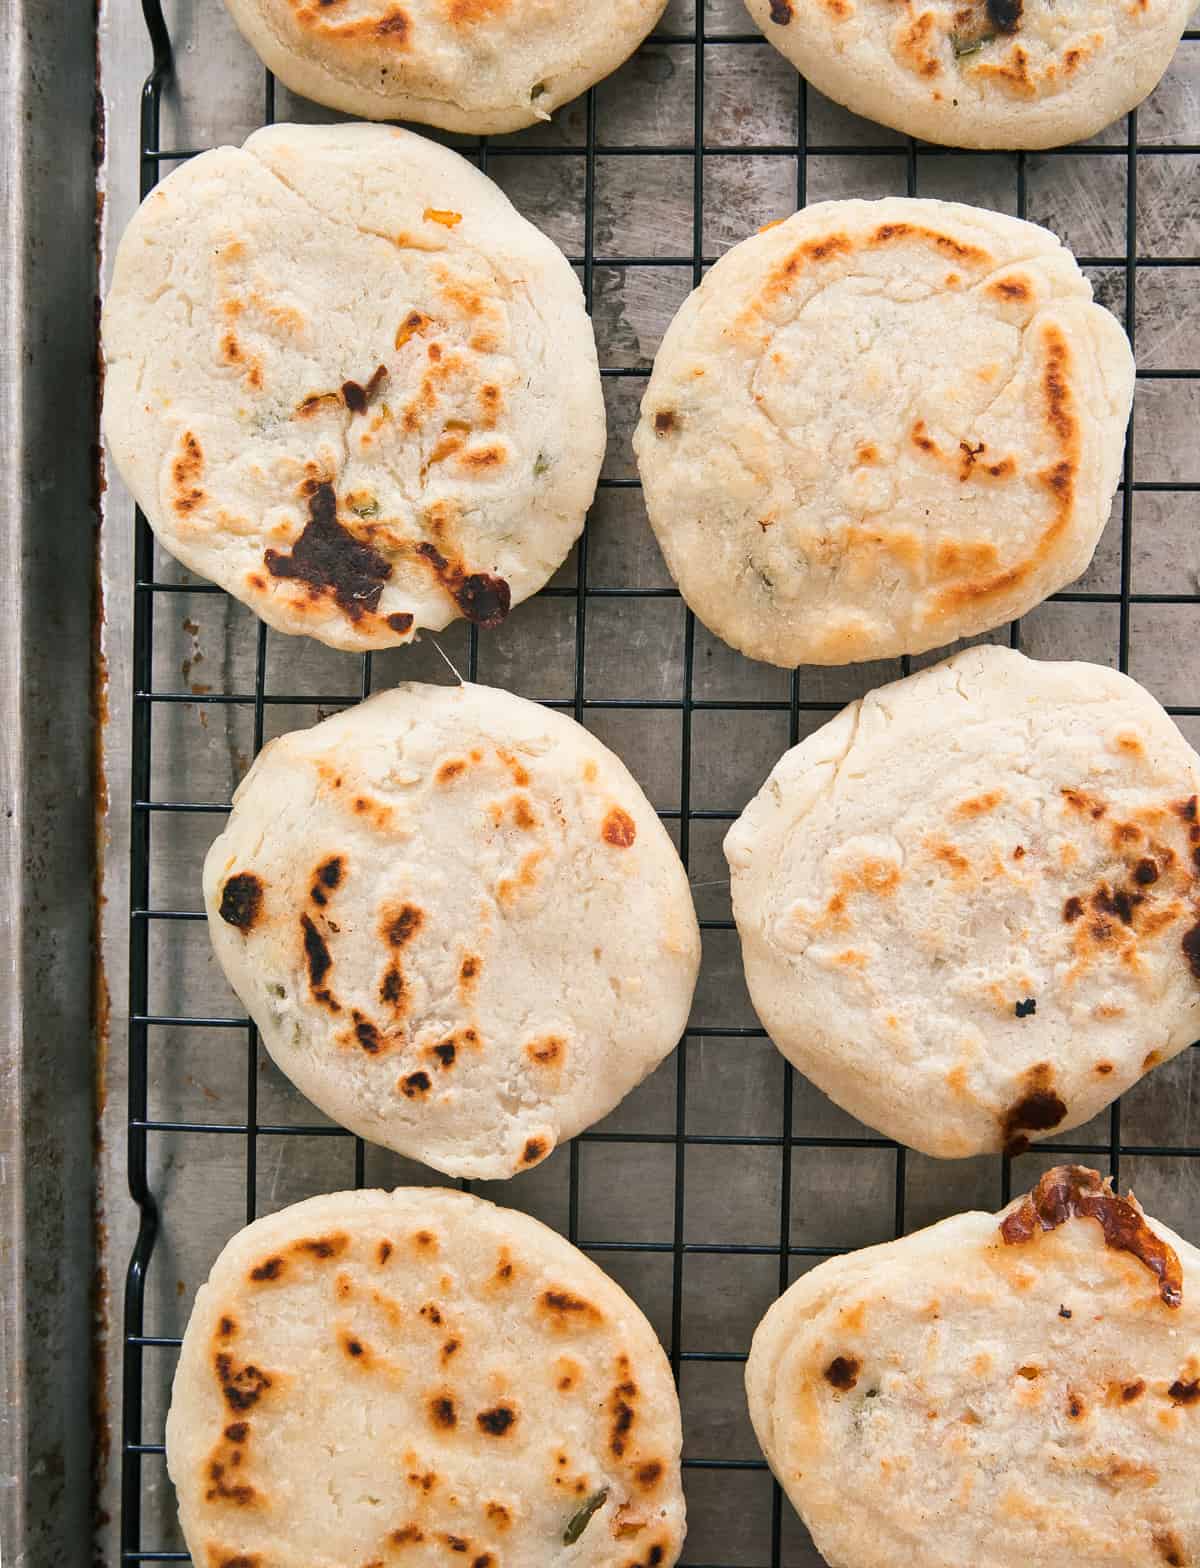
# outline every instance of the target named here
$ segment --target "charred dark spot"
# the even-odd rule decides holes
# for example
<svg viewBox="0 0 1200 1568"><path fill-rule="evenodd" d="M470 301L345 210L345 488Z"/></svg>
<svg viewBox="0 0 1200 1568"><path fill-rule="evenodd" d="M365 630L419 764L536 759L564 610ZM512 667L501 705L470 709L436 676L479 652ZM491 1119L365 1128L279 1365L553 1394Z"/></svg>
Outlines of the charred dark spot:
<svg viewBox="0 0 1200 1568"><path fill-rule="evenodd" d="M1149 858L1142 858L1136 865L1133 873L1135 881L1143 886L1152 884L1158 879L1159 869L1156 862Z"/></svg>
<svg viewBox="0 0 1200 1568"><path fill-rule="evenodd" d="M473 1560L471 1568L494 1568L495 1560L491 1553L484 1553Z"/></svg>
<svg viewBox="0 0 1200 1568"><path fill-rule="evenodd" d="M377 394L383 381L387 379L389 373L384 365L380 364L376 369L365 387L352 380L344 382L341 389L342 397L347 407L352 413L359 414L365 413L369 405Z"/></svg>
<svg viewBox="0 0 1200 1568"><path fill-rule="evenodd" d="M434 1054L438 1059L443 1069L447 1069L453 1065L456 1055L456 1046L453 1041L443 1041L432 1048Z"/></svg>
<svg viewBox="0 0 1200 1568"><path fill-rule="evenodd" d="M235 1370L232 1357L223 1351L215 1357L215 1371L227 1404L236 1412L242 1412L251 1408L272 1384L271 1378L251 1363Z"/></svg>
<svg viewBox="0 0 1200 1568"><path fill-rule="evenodd" d="M263 884L257 876L248 872L240 872L228 878L222 890L219 912L222 919L242 931L248 931L255 925L261 911L263 894Z"/></svg>
<svg viewBox="0 0 1200 1568"><path fill-rule="evenodd" d="M424 1538L423 1531L415 1524L409 1524L391 1533L390 1541L395 1546L420 1543Z"/></svg>
<svg viewBox="0 0 1200 1568"><path fill-rule="evenodd" d="M1023 9L1023 0L986 0L987 11L993 25L999 32L1010 34L1017 30L1021 22Z"/></svg>
<svg viewBox="0 0 1200 1568"><path fill-rule="evenodd" d="M449 562L431 543L421 542L416 547L416 553L428 562L445 590L453 597L465 619L485 629L489 629L501 624L508 614L511 606L511 593L507 581L490 573L466 573L461 565Z"/></svg>
<svg viewBox="0 0 1200 1568"><path fill-rule="evenodd" d="M442 1538L447 1546L452 1552L459 1553L466 1553L469 1549L469 1541L463 1538L453 1534L447 1533Z"/></svg>
<svg viewBox="0 0 1200 1568"><path fill-rule="evenodd" d="M633 1408L623 1399L617 1397L613 1406L613 1420L609 1447L618 1458L624 1454L626 1436L633 1426L635 1415Z"/></svg>
<svg viewBox="0 0 1200 1568"><path fill-rule="evenodd" d="M1186 1382L1179 1380L1174 1381L1168 1388L1168 1394L1174 1404L1183 1405L1191 1405L1200 1401L1200 1377Z"/></svg>
<svg viewBox="0 0 1200 1568"><path fill-rule="evenodd" d="M511 1514L506 1506L498 1502L488 1502L486 1509L486 1518L500 1529L506 1529L511 1523Z"/></svg>
<svg viewBox="0 0 1200 1568"><path fill-rule="evenodd" d="M1092 908L1103 914L1115 915L1127 926L1133 925L1134 909L1144 901L1144 895L1122 888L1112 890L1107 883L1101 883L1091 897Z"/></svg>
<svg viewBox="0 0 1200 1568"><path fill-rule="evenodd" d="M597 1309L589 1302L564 1290L556 1289L548 1289L542 1293L541 1302L546 1309L556 1314L570 1314L598 1316Z"/></svg>
<svg viewBox="0 0 1200 1568"><path fill-rule="evenodd" d="M1076 896L1071 896L1066 901L1063 908L1063 918L1065 922L1072 923L1080 918L1083 913L1083 907L1081 899Z"/></svg>
<svg viewBox="0 0 1200 1568"><path fill-rule="evenodd" d="M1073 1315L1072 1310L1061 1304L1058 1313L1059 1318L1070 1319Z"/></svg>
<svg viewBox="0 0 1200 1568"><path fill-rule="evenodd" d="M1067 1114L1067 1106L1054 1090L1052 1070L1048 1063L1039 1063L1027 1070L1023 1077L1025 1091L1006 1113L1002 1123L1002 1134L1005 1152L1011 1155L1018 1154L1028 1147L1029 1139L1023 1134L1028 1131L1046 1131L1058 1125Z"/></svg>
<svg viewBox="0 0 1200 1568"><path fill-rule="evenodd" d="M341 1255L349 1244L349 1237L343 1234L335 1234L330 1236L304 1239L293 1244L292 1250L324 1261Z"/></svg>
<svg viewBox="0 0 1200 1568"><path fill-rule="evenodd" d="M604 841L615 847L628 848L634 843L636 836L636 826L632 818L622 808L614 806L608 812L603 821L601 832Z"/></svg>
<svg viewBox="0 0 1200 1568"><path fill-rule="evenodd" d="M526 1141L522 1155L522 1163L531 1164L541 1159L548 1150L544 1139L532 1138Z"/></svg>
<svg viewBox="0 0 1200 1568"><path fill-rule="evenodd" d="M332 966L332 958L327 944L308 915L302 913L300 920L303 936L303 945L310 984L314 991L321 987Z"/></svg>
<svg viewBox="0 0 1200 1568"><path fill-rule="evenodd" d="M342 1341L347 1354L353 1358L357 1358L362 1356L364 1352L364 1348L360 1340L348 1336Z"/></svg>
<svg viewBox="0 0 1200 1568"><path fill-rule="evenodd" d="M635 1475L638 1484L644 1489L649 1490L656 1486L661 1478L663 1471L663 1466L660 1461L654 1460L643 1463L636 1468Z"/></svg>
<svg viewBox="0 0 1200 1568"><path fill-rule="evenodd" d="M1013 849L1013 859L1020 859L1025 857L1026 853L1024 846L1018 845Z"/></svg>
<svg viewBox="0 0 1200 1568"><path fill-rule="evenodd" d="M385 937L391 946L398 948L405 946L420 929L424 918L423 912L415 906L406 903L400 911L386 920L384 932Z"/></svg>
<svg viewBox="0 0 1200 1568"><path fill-rule="evenodd" d="M398 612L390 614L386 617L386 624L394 631L401 635L406 634L411 630L414 620L413 614Z"/></svg>
<svg viewBox="0 0 1200 1568"><path fill-rule="evenodd" d="M453 1398L441 1394L430 1401L430 1414L434 1424L444 1429L453 1429L457 1423L457 1414Z"/></svg>
<svg viewBox="0 0 1200 1568"><path fill-rule="evenodd" d="M398 9L379 20L375 27L375 31L378 36L387 37L397 43L402 44L406 42L410 24L408 16L404 11Z"/></svg>
<svg viewBox="0 0 1200 1568"><path fill-rule="evenodd" d="M770 7L770 20L778 25L784 26L789 24L794 14L791 0L771 0Z"/></svg>
<svg viewBox="0 0 1200 1568"><path fill-rule="evenodd" d="M394 1249L391 1241L384 1239L378 1244L377 1253L377 1260L381 1265L386 1263L390 1257Z"/></svg>
<svg viewBox="0 0 1200 1568"><path fill-rule="evenodd" d="M344 863L343 856L330 856L318 866L316 873L317 881L326 888L330 890L335 890L340 886L344 873Z"/></svg>
<svg viewBox="0 0 1200 1568"><path fill-rule="evenodd" d="M665 436L677 428L677 417L673 411L665 410L656 413L654 417L654 428L656 435Z"/></svg>
<svg viewBox="0 0 1200 1568"><path fill-rule="evenodd" d="M835 1388L841 1391L848 1391L856 1385L861 1365L857 1358L836 1356L824 1370L823 1377Z"/></svg>
<svg viewBox="0 0 1200 1568"><path fill-rule="evenodd" d="M1014 1011L1017 1018L1023 1018L1036 1014L1037 1004L1036 999L1031 998L1016 1002Z"/></svg>
<svg viewBox="0 0 1200 1568"><path fill-rule="evenodd" d="M1176 803L1173 809L1182 820L1189 823L1195 823L1198 819L1198 797L1194 795L1185 801Z"/></svg>
<svg viewBox="0 0 1200 1568"><path fill-rule="evenodd" d="M1084 1402L1080 1396L1073 1392L1069 1392L1067 1402L1067 1413L1069 1418L1075 1420L1081 1419L1086 1412L1086 1408Z"/></svg>
<svg viewBox="0 0 1200 1568"><path fill-rule="evenodd" d="M1132 1200L1113 1194L1110 1184L1095 1171L1081 1166L1058 1166L1046 1172L1031 1193L1001 1222L1000 1231L1005 1244L1014 1245L1030 1241L1039 1231L1050 1231L1074 1217L1094 1218L1101 1226L1107 1247L1132 1254L1158 1278L1160 1297L1168 1307L1179 1308L1183 1299L1182 1267L1174 1250L1148 1227L1140 1209Z"/></svg>
<svg viewBox="0 0 1200 1568"><path fill-rule="evenodd" d="M1139 1379L1131 1383L1121 1386L1120 1396L1123 1403L1130 1403L1135 1401L1144 1393L1146 1386L1144 1380Z"/></svg>
<svg viewBox="0 0 1200 1568"><path fill-rule="evenodd" d="M264 554L264 564L274 577L305 582L313 597L330 592L340 608L354 621L377 609L384 583L392 576L392 565L369 545L358 540L338 522L336 497L332 484L321 482L309 499L309 521L288 556L270 548Z"/></svg>
<svg viewBox="0 0 1200 1568"><path fill-rule="evenodd" d="M220 1320L218 1331L221 1338L231 1338L236 1332L236 1323L230 1316L223 1316Z"/></svg>
<svg viewBox="0 0 1200 1568"><path fill-rule="evenodd" d="M250 1279L255 1282L274 1281L282 1276L285 1266L283 1258L274 1255L250 1271Z"/></svg>
<svg viewBox="0 0 1200 1568"><path fill-rule="evenodd" d="M460 980L466 982L474 980L478 976L481 966L481 960L475 956L467 955L462 961L460 969Z"/></svg>
<svg viewBox="0 0 1200 1568"><path fill-rule="evenodd" d="M409 1098L418 1097L428 1092L431 1087L431 1081L427 1073L422 1070L418 1070L401 1080L400 1086L403 1094Z"/></svg>
<svg viewBox="0 0 1200 1568"><path fill-rule="evenodd" d="M250 1431L248 1422L237 1422L231 1424L224 1429L224 1436L231 1442L237 1444L244 1444Z"/></svg>
<svg viewBox="0 0 1200 1568"><path fill-rule="evenodd" d="M460 1347L460 1341L455 1338L450 1338L443 1343L441 1354L443 1361L447 1361L457 1352Z"/></svg>
<svg viewBox="0 0 1200 1568"><path fill-rule="evenodd" d="M489 1436L502 1437L509 1431L516 1419L516 1413L511 1407L502 1404L479 1413L476 1418L477 1424L481 1430Z"/></svg>
<svg viewBox="0 0 1200 1568"><path fill-rule="evenodd" d="M647 1557L647 1568L658 1568L663 1563L665 1555L665 1550L661 1545L655 1544L650 1547Z"/></svg>
<svg viewBox="0 0 1200 1568"><path fill-rule="evenodd" d="M1154 1534L1154 1544L1156 1549L1170 1568L1188 1568L1188 1561L1183 1546L1172 1532L1165 1531Z"/></svg>
<svg viewBox="0 0 1200 1568"><path fill-rule="evenodd" d="M382 1048L382 1038L376 1025L357 1010L352 1013L354 1032L357 1040L361 1047L370 1054L375 1054Z"/></svg>
<svg viewBox="0 0 1200 1568"><path fill-rule="evenodd" d="M1200 980L1200 921L1186 931L1181 940L1181 947L1194 976Z"/></svg>
<svg viewBox="0 0 1200 1568"><path fill-rule="evenodd" d="M393 965L385 974L380 986L380 996L382 1001L394 1006L398 1004L403 1000L405 992L405 984L402 972Z"/></svg>

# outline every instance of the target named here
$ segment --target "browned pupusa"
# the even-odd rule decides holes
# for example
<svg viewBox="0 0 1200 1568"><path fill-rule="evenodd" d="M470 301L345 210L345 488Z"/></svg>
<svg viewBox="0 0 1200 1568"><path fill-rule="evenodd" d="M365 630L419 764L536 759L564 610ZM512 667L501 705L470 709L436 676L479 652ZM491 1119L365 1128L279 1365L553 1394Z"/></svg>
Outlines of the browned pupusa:
<svg viewBox="0 0 1200 1568"><path fill-rule="evenodd" d="M1119 673L1090 665L1039 662L995 646L975 648L866 696L786 755L726 839L734 906L753 1003L779 1049L846 1109L890 1135L941 1158L1022 1149L1038 1139L1080 1125L1141 1076L1200 1036L1200 759L1150 695Z"/></svg>
<svg viewBox="0 0 1200 1568"><path fill-rule="evenodd" d="M1200 1254L1085 1167L1063 1166L1047 1171L1034 1189L999 1214L965 1213L903 1239L825 1262L803 1277L771 1308L754 1336L746 1388L757 1435L777 1475L830 1563L877 1568L1001 1568L1020 1563L1035 1568L1186 1568L1200 1560L1200 1503L1195 1484L1200 1442Z"/></svg>
<svg viewBox="0 0 1200 1568"><path fill-rule="evenodd" d="M547 579L581 527L603 454L604 413L593 339L580 288L560 250L518 215L494 185L454 153L400 129L361 125L269 127L238 147L213 148L166 176L122 236L103 322L106 369L105 428L116 461L165 546L188 566L219 583L274 627L351 650L395 646L459 617L490 629ZM358 0L334 0L333 15Z"/></svg>
<svg viewBox="0 0 1200 1568"><path fill-rule="evenodd" d="M344 1568L345 1563L427 1568L448 1562L476 1568L541 1568L563 1556L569 1532L576 1537L570 1562L605 1568L669 1568L677 1559L684 1532L678 1405L667 1360L640 1311L606 1274L534 1219L440 1188L332 1194L310 1200L256 1222L229 1242L196 1300L180 1356L167 1425L167 1455L187 1543L198 1568Z"/></svg>
<svg viewBox="0 0 1200 1568"><path fill-rule="evenodd" d="M650 520L681 591L708 628L747 655L781 665L846 663L924 651L991 628L1027 610L1083 570L1107 521L1133 385L1133 357L1118 321L1093 301L1091 287L1072 257L1047 230L995 213L928 199L818 202L728 250L678 312L659 348L634 441Z"/></svg>
<svg viewBox="0 0 1200 1568"><path fill-rule="evenodd" d="M1066 8L1049 0L746 0L747 8L766 36L819 90L854 111L920 138L962 147L1040 148L1077 141L1096 133L1135 106L1157 83L1168 65L1191 11L1188 0L1083 0Z"/></svg>
<svg viewBox="0 0 1200 1568"><path fill-rule="evenodd" d="M518 0L226 0L234 20L268 65L292 90L347 113L368 118L416 120L475 135L511 131L550 117L552 111L616 68L636 47L664 10L665 0Z"/></svg>
<svg viewBox="0 0 1200 1568"><path fill-rule="evenodd" d="M612 1106L673 1048L685 1025L699 959L699 937L684 869L653 809L618 759L572 720L498 689L409 685L376 696L358 708L271 743L239 789L228 824L205 861L205 894L214 949L276 1061L323 1110L359 1133L457 1176L498 1177L529 1169Z"/></svg>

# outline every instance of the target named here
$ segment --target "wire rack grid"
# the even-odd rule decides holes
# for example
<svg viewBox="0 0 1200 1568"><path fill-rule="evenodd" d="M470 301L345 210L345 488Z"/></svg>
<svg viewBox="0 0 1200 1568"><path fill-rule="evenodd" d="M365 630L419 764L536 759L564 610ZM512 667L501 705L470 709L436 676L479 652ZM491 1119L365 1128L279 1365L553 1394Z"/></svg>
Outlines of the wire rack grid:
<svg viewBox="0 0 1200 1568"><path fill-rule="evenodd" d="M909 1193L924 1192L918 1223L958 1207L954 1183L904 1149L843 1118L810 1114L802 1080L766 1047L766 1074L749 1087L766 1100L772 1130L728 1131L706 1113L701 1132L688 1119L697 1077L688 1055L714 1044L735 1054L766 1043L762 1029L727 1019L718 1003L679 1043L665 1118L655 1131L592 1129L561 1151L562 1229L610 1269L623 1257L649 1257L665 1269L657 1319L683 1392L686 1484L693 1524L683 1561L695 1568L773 1568L820 1561L743 1429L720 1418L689 1423L689 1373L708 1366L739 1372L748 1346L744 1314L719 1349L692 1338L690 1265L704 1259L731 1298L752 1265L765 1303L804 1268L859 1241L903 1233L913 1222ZM333 709L371 693L373 657L339 656L356 678L332 693L273 689L266 625L247 622L249 683L231 678L221 690L167 690L155 670L156 607L178 595L220 595L210 584L171 578L141 513L137 514L134 585L128 1173L141 1222L125 1285L120 1534L123 1562L187 1561L187 1555L143 1504L162 1479L161 1387L179 1344L178 1324L157 1322L146 1288L163 1227L156 1192L155 1140L171 1135L215 1141L237 1176L246 1221L260 1212L259 1167L264 1139L340 1139L352 1145L354 1185L368 1179L369 1150L333 1124L259 1117L264 1061L253 1024L205 1005L153 1008L154 930L165 923L203 921L198 910L159 904L153 898L155 836L182 816L215 833L228 802L187 799L155 789L155 738L174 706L196 711L236 708L250 715L252 754L264 743L273 707ZM506 137L502 156L545 168L559 158L582 162L580 274L589 310L596 303L598 276L674 268L693 286L715 258L706 240L707 169L720 160L752 157L796 167L789 198L803 207L819 160L902 161L898 193L924 194L923 177L954 151L870 133L810 139L810 90L795 76L794 138L750 144L713 138L706 115L706 80L725 51L755 51L751 77L772 55L758 32L736 30L726 0L696 0L676 30L654 33L642 52L690 59L690 136L644 140L600 136L597 88L584 98L581 139L548 145ZM608 599L626 601L630 615L650 614L647 601L679 601L672 586L589 581L589 527L576 552L573 584L556 581L542 595L572 614L570 692L547 700L587 724L610 712L635 712L678 728L676 800L660 807L689 865L697 831L717 832L744 804L697 805L693 782L700 719L773 714L779 741L791 744L843 704L812 671L796 670L766 696L707 695L697 689L699 628L682 605L678 694L634 697L597 692L588 678L589 620ZM1200 125L1145 145L1135 111L1108 138L1056 151L1056 157L1123 161L1124 245L1080 256L1137 343L1139 274L1165 277L1168 302L1195 288L1200 246L1139 248L1139 168L1147 160L1175 160L1183 182L1200 178ZM1133 425L1113 522L1111 580L1054 596L1058 605L1107 606L1108 659L1127 671L1137 618L1200 607L1200 595L1155 582L1156 591L1134 591L1136 498L1162 492L1166 506L1193 506L1200 477L1136 478ZM677 253L629 254L597 242L597 179L601 160L668 158L690 190L692 246ZM1096 1160L1117 1176L1133 1162L1140 1177L1161 1160L1169 1172L1194 1161L1176 1204L1191 1202L1200 1168L1200 1135L1191 1120L1139 1121L1123 1138L1120 1103L1067 1141L1041 1145L1017 1167L1018 1189L1062 1153ZM584 1202L584 1151L606 1143L624 1152L657 1145L671 1194L664 1235L589 1234ZM222 1120L154 1114L151 1092L156 1035L190 1030L219 1031L225 1072L244 1078L244 1116ZM688 1221L700 1179L689 1163L704 1149L774 1164L763 1185L770 1222L751 1240L697 1236ZM140 105L141 191L145 197L166 167L201 149L161 145L162 99L173 77L172 42L159 0L142 0L154 59ZM839 1232L838 1210L865 1168L844 1163L863 1150L870 1156L879 1212L866 1239ZM991 1207L1014 1190L1011 1161L981 1161L972 1191ZM1030 160L1025 154L976 154L977 167L998 158L1016 183L1009 209L1028 217ZM1148 383L1182 381L1200 387L1200 368L1139 364L1137 420ZM622 380L640 390L646 367L603 363L606 391ZM706 946L733 933L728 914L708 912L702 920ZM456 145L486 170L499 149L484 139ZM471 626L463 644L468 678L480 674L480 636ZM606 472L600 491L637 490L636 478ZM261 121L275 119L277 87L266 75ZM1177 701L1169 709L1184 725L1200 716L1200 706ZM518 1183L491 1195L520 1205L525 1189ZM824 1206L822 1224L796 1226L801 1213ZM726 1379L720 1397L727 1405L741 1390ZM1020 647L1020 623L999 634ZM1200 31L1189 30L1183 48L1195 47Z"/></svg>

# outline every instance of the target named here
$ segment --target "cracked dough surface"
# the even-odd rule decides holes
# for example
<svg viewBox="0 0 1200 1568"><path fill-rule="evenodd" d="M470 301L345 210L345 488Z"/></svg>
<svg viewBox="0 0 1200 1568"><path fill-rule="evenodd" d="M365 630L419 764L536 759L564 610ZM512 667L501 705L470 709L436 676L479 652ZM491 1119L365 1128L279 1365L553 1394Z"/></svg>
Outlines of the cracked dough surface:
<svg viewBox="0 0 1200 1568"><path fill-rule="evenodd" d="M1097 304L1073 257L1045 229L991 212L928 199L818 203L740 243L720 259L673 319L655 361L634 440L651 524L685 599L707 627L743 653L784 666L844 663L925 651L1020 615L1085 569L1104 526L1119 473L1135 370L1128 342L1116 318Z"/></svg>
<svg viewBox="0 0 1200 1568"><path fill-rule="evenodd" d="M1082 1124L1151 1069L1200 1037L1200 760L1153 698L1125 675L1090 664L1034 662L1004 647L980 646L869 694L785 754L724 841L748 985L756 1011L778 1049L837 1104L877 1130L932 1156L957 1157L1010 1149Z"/></svg>
<svg viewBox="0 0 1200 1568"><path fill-rule="evenodd" d="M165 179L144 202L122 239L102 323L106 362L105 431L118 467L165 547L187 567L220 584L274 627L351 650L400 644L463 615L487 627L547 581L581 530L605 449L605 418L593 336L579 285L563 253L515 211L498 188L457 154L406 131L384 126L277 126L194 158Z"/></svg>
<svg viewBox="0 0 1200 1568"><path fill-rule="evenodd" d="M235 795L232 816L204 862L204 893L215 954L280 1068L325 1112L358 1134L458 1177L502 1178L541 1162L560 1143L606 1114L674 1048L687 1020L699 959L699 933L685 872L666 830L621 761L567 716L497 689L406 684L265 747Z"/></svg>
<svg viewBox="0 0 1200 1568"><path fill-rule="evenodd" d="M1154 88L1169 65L1192 10L1189 0L907 0L746 0L747 9L768 40L821 92L858 114L927 141L968 148L1046 148L1089 138L1138 105Z"/></svg>
<svg viewBox="0 0 1200 1568"><path fill-rule="evenodd" d="M371 119L410 119L469 134L509 133L543 119L621 65L649 33L666 7L663 0L436 0L226 0L234 21L265 63L291 90L346 113Z"/></svg>
<svg viewBox="0 0 1200 1568"><path fill-rule="evenodd" d="M403 1563L406 1568L542 1568L559 1561L577 1568L672 1568L684 1535L679 1406L668 1362L649 1324L627 1294L576 1248L536 1220L463 1193L433 1187L324 1194L258 1220L231 1239L198 1292L180 1352L166 1428L167 1462L196 1568L340 1568L371 1563ZM569 1524L590 1501L597 1504L572 1549L563 1543Z"/></svg>
<svg viewBox="0 0 1200 1568"><path fill-rule="evenodd" d="M1098 1218L1078 1213L1023 1240L1005 1241L1029 1196L997 1214L963 1213L904 1238L820 1262L770 1307L755 1333L746 1373L750 1417L770 1464L831 1568L1161 1568L1194 1563L1200 1553L1200 1498L1194 1481L1200 1456L1200 1252L1131 1202L1103 1193L1095 1172L1060 1166L1043 1178L1046 1186L1088 1188L1099 1211L1117 1211L1139 1233L1133 1244L1169 1249L1177 1263L1183 1300L1172 1308L1160 1296L1155 1275L1134 1252L1109 1246Z"/></svg>

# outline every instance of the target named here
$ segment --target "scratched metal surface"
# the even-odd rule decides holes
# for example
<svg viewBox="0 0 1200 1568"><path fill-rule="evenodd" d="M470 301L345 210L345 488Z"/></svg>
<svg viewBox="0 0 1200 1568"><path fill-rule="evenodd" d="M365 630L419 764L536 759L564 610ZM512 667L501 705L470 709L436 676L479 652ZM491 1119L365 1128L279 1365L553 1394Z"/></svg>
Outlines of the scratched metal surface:
<svg viewBox="0 0 1200 1568"><path fill-rule="evenodd" d="M464 628L437 639L459 669L537 699L571 700L585 723L623 755L684 848L704 930L704 963L690 1031L684 1045L597 1130L621 1139L580 1140L573 1170L569 1147L516 1181L476 1189L572 1233L641 1303L672 1355L681 1383L690 1528L684 1563L726 1568L813 1564L820 1560L762 1465L745 1412L741 1366L755 1322L782 1286L827 1251L881 1241L965 1207L995 1207L1067 1148L1119 1175L1161 1219L1200 1240L1200 1058L1190 1050L1127 1095L1120 1109L1008 1166L997 1158L941 1165L877 1139L789 1070L754 1025L732 929L721 836L782 750L829 716L807 705L849 700L902 671L900 661L789 675L735 655L685 615L646 523L628 441L648 368L665 326L706 262L803 199L912 193L959 199L1026 216L1054 228L1083 260L1099 295L1133 330L1140 375L1126 480L1094 563L1069 592L995 635L1036 656L1122 664L1174 710L1193 743L1200 743L1196 650L1200 607L1200 34L1191 33L1152 100L1083 149L1024 155L970 155L923 148L846 113L810 90L749 27L739 0L707 0L699 25L692 0L673 0L655 36L622 71L543 127L488 143L486 170L574 259L590 289L610 418L609 453L586 539L543 594L473 646ZM147 1451L122 1456L141 1514L125 1545L152 1560L183 1551L160 1445L177 1337L213 1257L247 1217L359 1179L385 1185L441 1180L422 1168L335 1132L248 1041L244 1027L147 1025L147 1121L146 1175L162 1217L140 1301L140 1334L166 1343L122 1346L120 1291L137 1215L123 1191L124 1066L114 1059L104 1171L113 1291L109 1346L139 1361L143 1382L123 1438ZM252 615L155 552L153 578L180 590L147 596L154 646L151 713L150 799L224 806L254 754L256 703L210 700L262 690L263 736L311 723L362 692L362 661L305 641L259 634ZM162 101L161 148L188 150L241 139L267 117L263 72L217 0L175 0L166 9L178 70ZM103 947L116 994L127 977L133 507L116 481L108 495L103 571L114 694L106 751L113 803ZM137 200L137 97L150 53L131 0L112 0L102 30L110 131L108 251ZM198 920L149 919L147 1012L155 1017L240 1019ZM197 912L200 864L220 812L149 812L149 907ZM449 677L430 637L415 649L374 656L369 682ZM277 119L337 119L277 88ZM124 1058L123 1018L115 1018L116 1058ZM473 158L478 142L446 137Z"/></svg>

